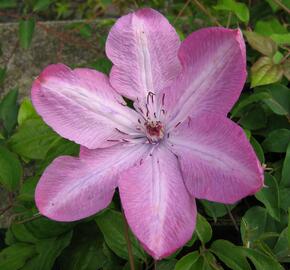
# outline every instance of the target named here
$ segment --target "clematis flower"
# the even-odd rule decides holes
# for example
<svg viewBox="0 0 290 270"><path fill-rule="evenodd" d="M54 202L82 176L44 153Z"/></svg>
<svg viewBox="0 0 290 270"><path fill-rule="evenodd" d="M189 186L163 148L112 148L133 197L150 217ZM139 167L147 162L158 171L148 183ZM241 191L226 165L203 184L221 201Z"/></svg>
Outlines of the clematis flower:
<svg viewBox="0 0 290 270"><path fill-rule="evenodd" d="M147 252L157 259L168 256L190 239L195 228L196 210L195 198L224 203L233 203L259 190L263 184L263 170L241 128L226 117L242 90L246 77L246 58L244 41L240 31L214 27L198 30L181 42L175 30L161 14L154 10L145 8L121 17L111 29L106 44L106 54L113 64L109 77L97 71L86 68L71 69L63 64L49 65L32 84L32 100L35 107L46 123L62 136L81 145L80 157L63 156L56 158L43 174L36 188L36 204L41 214L58 221L75 221L94 214L108 206L117 187L128 224ZM134 109L128 108L122 96L134 101Z"/></svg>

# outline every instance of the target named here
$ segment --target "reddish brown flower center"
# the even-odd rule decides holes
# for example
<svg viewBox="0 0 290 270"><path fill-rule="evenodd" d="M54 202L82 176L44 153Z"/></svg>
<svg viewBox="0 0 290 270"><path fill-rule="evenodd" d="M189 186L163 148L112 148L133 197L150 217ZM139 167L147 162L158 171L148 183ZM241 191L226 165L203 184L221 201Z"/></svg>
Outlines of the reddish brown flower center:
<svg viewBox="0 0 290 270"><path fill-rule="evenodd" d="M164 136L164 129L162 123L159 121L154 122L152 121L147 121L146 123L145 121L146 133L147 137L150 143L155 143L161 140Z"/></svg>

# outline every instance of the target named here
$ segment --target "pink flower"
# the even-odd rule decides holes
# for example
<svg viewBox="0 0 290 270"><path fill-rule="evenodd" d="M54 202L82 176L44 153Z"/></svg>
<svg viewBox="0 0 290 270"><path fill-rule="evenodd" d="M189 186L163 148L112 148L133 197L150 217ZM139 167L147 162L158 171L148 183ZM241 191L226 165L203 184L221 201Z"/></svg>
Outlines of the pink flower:
<svg viewBox="0 0 290 270"><path fill-rule="evenodd" d="M190 239L195 228L196 212L195 198L225 203L233 203L259 190L263 184L263 171L242 129L226 117L242 90L246 77L246 64L245 45L240 31L214 27L195 31L181 43L175 30L161 14L149 8L136 11L120 18L110 31L106 45L106 54L113 63L110 77L91 69L83 68L71 69L62 64L49 65L35 81L32 88L32 101L38 112L51 127L62 136L82 145L79 158L64 156L58 158L44 171L36 190L36 204L41 214L58 221L75 221L94 214L108 206L117 186L119 190L123 208L130 227L148 253L157 259L168 256ZM122 95L134 101L134 110L127 107Z"/></svg>

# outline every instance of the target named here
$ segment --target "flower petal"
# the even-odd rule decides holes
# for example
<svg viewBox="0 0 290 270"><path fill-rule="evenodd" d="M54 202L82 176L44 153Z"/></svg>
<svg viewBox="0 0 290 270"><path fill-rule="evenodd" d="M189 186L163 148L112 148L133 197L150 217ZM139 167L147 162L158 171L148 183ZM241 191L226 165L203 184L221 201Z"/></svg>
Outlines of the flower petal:
<svg viewBox="0 0 290 270"><path fill-rule="evenodd" d="M232 107L238 98L244 85L246 78L246 58L244 41L240 30L233 30L222 28L212 27L199 30L191 34L182 42L179 52L179 57L183 68L180 75L173 84L165 93L168 97L165 98L168 107L175 107L172 114L174 125L179 122L185 120L187 116L192 116L204 112L212 112L226 115Z"/></svg>
<svg viewBox="0 0 290 270"><path fill-rule="evenodd" d="M72 70L63 64L49 65L34 82L32 89L32 101L38 113L42 116L46 123L62 136L66 138L74 141L89 148L105 147L113 143L106 140L116 140L126 137L124 133L137 133L134 129L137 122L137 113L121 104L125 101L111 88L106 75L91 69L78 69Z"/></svg>
<svg viewBox="0 0 290 270"><path fill-rule="evenodd" d="M195 227L196 211L195 201L188 193L184 185L179 166L176 158L168 149L164 149L159 148L154 151L152 156L148 156L142 163L124 172L120 176L119 185L120 195L126 218L133 232L141 242L146 251L156 259L161 259L171 254L187 242L191 237Z"/></svg>
<svg viewBox="0 0 290 270"><path fill-rule="evenodd" d="M233 203L241 199L258 191L263 186L263 171L257 158L243 131L239 126L228 119L219 115L208 114L200 117L190 119L178 127L173 134L170 134L170 143L172 151L176 153L179 159L183 176L187 187L190 193L197 198L224 203Z"/></svg>
<svg viewBox="0 0 290 270"><path fill-rule="evenodd" d="M72 221L81 219L94 214L104 208L110 203L117 184L118 173L134 165L144 154L148 149L148 145L143 144L135 145L120 144L108 148L96 149L97 150L82 149L81 158L77 158L68 156L63 156L54 160L41 177L36 189L36 204L41 214L58 221Z"/></svg>
<svg viewBox="0 0 290 270"><path fill-rule="evenodd" d="M109 34L106 45L106 54L114 64L110 76L110 82L116 90L123 95L133 100L139 99L144 100L149 92L157 93L165 87L173 82L180 69L180 65L177 54L180 43L179 37L174 29L169 23L165 17L155 10L148 8L144 8L120 18L112 28Z"/></svg>

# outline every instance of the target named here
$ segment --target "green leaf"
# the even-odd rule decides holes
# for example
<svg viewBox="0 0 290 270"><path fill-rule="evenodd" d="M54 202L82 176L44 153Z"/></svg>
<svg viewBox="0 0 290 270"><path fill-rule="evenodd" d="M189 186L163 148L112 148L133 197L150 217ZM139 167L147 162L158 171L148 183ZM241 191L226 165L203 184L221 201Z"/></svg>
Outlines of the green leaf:
<svg viewBox="0 0 290 270"><path fill-rule="evenodd" d="M241 248L236 246L230 242L225 240L217 240L211 244L210 250L223 262L231 269L236 270L251 270L251 268L244 255L241 251L240 249Z"/></svg>
<svg viewBox="0 0 290 270"><path fill-rule="evenodd" d="M267 173L265 173L265 187L263 187L260 191L255 194L255 197L264 204L269 214L278 221L280 221L280 200L279 187L275 177Z"/></svg>
<svg viewBox="0 0 290 270"><path fill-rule="evenodd" d="M278 222L270 216L265 208L259 206L255 206L250 208L243 217L241 221L241 234L244 246L250 247L254 247L257 241L264 240L267 244L272 245L275 243L275 239L273 237L273 233L278 234L284 225Z"/></svg>
<svg viewBox="0 0 290 270"><path fill-rule="evenodd" d="M1 146L0 147L0 183L8 190L12 192L18 189L22 175L22 167L17 157L14 153L12 153L5 148Z"/></svg>
<svg viewBox="0 0 290 270"><path fill-rule="evenodd" d="M175 259L166 260L168 259L160 261L157 262L157 269L160 270L174 270L175 268L175 264L176 266L177 260Z"/></svg>
<svg viewBox="0 0 290 270"><path fill-rule="evenodd" d="M241 111L243 109L247 106L253 103L257 102L270 98L269 94L265 92L256 92L254 93L249 95L245 95L241 96L239 100L232 110L231 113L231 118L236 117Z"/></svg>
<svg viewBox="0 0 290 270"><path fill-rule="evenodd" d="M60 138L57 134L40 119L29 119L22 124L14 135L9 139L9 144L12 150L17 153L21 156L25 158L32 159L43 159L46 155L49 150Z"/></svg>
<svg viewBox="0 0 290 270"><path fill-rule="evenodd" d="M128 260L127 245L125 235L125 225L124 220L121 213L109 209L96 217L96 221L100 229L104 236L106 242L109 247L120 257ZM146 262L146 256L143 250L136 239L130 231L130 239L132 247L133 256L142 260Z"/></svg>
<svg viewBox="0 0 290 270"><path fill-rule="evenodd" d="M290 208L288 208L288 223L287 234L288 246L289 251L290 249Z"/></svg>
<svg viewBox="0 0 290 270"><path fill-rule="evenodd" d="M271 132L263 142L262 145L265 151L270 152L276 152L281 153L286 152L287 147L290 141L290 130L286 129L279 129Z"/></svg>
<svg viewBox="0 0 290 270"><path fill-rule="evenodd" d="M33 245L17 243L7 248L3 249L0 253L0 269L3 270L17 270L21 268L29 258L30 258L36 253L35 248Z"/></svg>
<svg viewBox="0 0 290 270"><path fill-rule="evenodd" d="M34 18L31 18L27 19L21 19L19 22L19 34L20 44L23 49L28 49L30 46L32 39L35 27L35 20Z"/></svg>
<svg viewBox="0 0 290 270"><path fill-rule="evenodd" d="M243 33L246 37L248 42L252 48L258 51L262 54L266 56L271 57L275 54L278 48L276 43L270 38L259 34L254 32L248 31L243 31Z"/></svg>
<svg viewBox="0 0 290 270"><path fill-rule="evenodd" d="M236 205L235 204L231 205L227 205L220 203L213 202L204 200L199 200L204 208L205 211L207 215L213 218L216 223L217 219L217 218L222 217L228 214L228 210L232 210Z"/></svg>
<svg viewBox="0 0 290 270"><path fill-rule="evenodd" d="M16 239L21 242L30 243L35 243L39 240L26 228L25 224L12 224L10 228L11 232L15 238Z"/></svg>
<svg viewBox="0 0 290 270"><path fill-rule="evenodd" d="M211 240L212 236L212 230L210 225L207 221L202 215L198 214L197 217L196 229L196 233L200 241L204 244Z"/></svg>
<svg viewBox="0 0 290 270"><path fill-rule="evenodd" d="M263 100L269 107L273 112L279 115L286 115L284 116L290 115L290 89L283 85L279 84L276 84L272 85L264 86L260 88L259 87L257 94L261 94L264 93L268 97Z"/></svg>
<svg viewBox="0 0 290 270"><path fill-rule="evenodd" d="M273 251L275 254L279 259L279 261L286 262L290 262L289 253L290 251L288 241L288 230L289 224L288 227L284 229L281 233L273 250Z"/></svg>
<svg viewBox="0 0 290 270"><path fill-rule="evenodd" d="M39 116L35 110L32 104L30 99L28 98L24 98L21 104L19 109L18 116L17 120L19 125L22 125L26 120L31 119L39 118Z"/></svg>
<svg viewBox="0 0 290 270"><path fill-rule="evenodd" d="M290 59L288 60L286 60L283 64L283 73L284 71L283 75L289 80L290 80Z"/></svg>
<svg viewBox="0 0 290 270"><path fill-rule="evenodd" d="M214 256L211 252L207 251L202 251L202 253L198 260L194 263L190 269L191 270L201 270L199 269L206 270L222 270L223 268L218 265Z"/></svg>
<svg viewBox="0 0 290 270"><path fill-rule="evenodd" d="M0 0L0 9L4 9L13 8L17 7L17 0Z"/></svg>
<svg viewBox="0 0 290 270"><path fill-rule="evenodd" d="M51 270L57 257L60 255L64 248L66 248L70 243L72 236L72 231L54 238L42 240L36 243L36 249L39 254L36 260L35 261L34 268L30 269L32 270Z"/></svg>
<svg viewBox="0 0 290 270"><path fill-rule="evenodd" d="M194 251L196 252L189 253L180 259L176 264L174 270L191 270L193 265L197 262L200 256L198 251Z"/></svg>
<svg viewBox="0 0 290 270"><path fill-rule="evenodd" d="M37 174L42 174L42 173L45 169L56 157L65 155L76 156L80 153L79 152L80 146L77 144L71 141L61 138L57 140L49 150L46 155L45 159L38 162L37 163L38 167L37 170Z"/></svg>
<svg viewBox="0 0 290 270"><path fill-rule="evenodd" d="M267 36L271 36L273 34L283 34L287 33L287 29L282 26L282 25L278 20L276 17L266 20L260 20L256 23L255 28L255 32L259 33L259 34Z"/></svg>
<svg viewBox="0 0 290 270"><path fill-rule="evenodd" d="M4 82L6 75L6 68L0 68L0 84L1 86Z"/></svg>
<svg viewBox="0 0 290 270"><path fill-rule="evenodd" d="M217 5L213 7L215 8L213 9L220 10L230 11L233 12L241 21L245 22L248 22L249 20L249 12L248 8L246 4L237 2L233 0L218 0Z"/></svg>
<svg viewBox="0 0 290 270"><path fill-rule="evenodd" d="M285 44L289 44L290 42L290 33L286 33L288 34L272 34L271 37L277 44L281 45Z"/></svg>
<svg viewBox="0 0 290 270"><path fill-rule="evenodd" d="M242 251L246 257L247 256L250 259L255 266L256 268L256 270L283 270L283 267L273 258L257 250L247 248L243 248Z"/></svg>
<svg viewBox="0 0 290 270"><path fill-rule="evenodd" d="M251 135L250 142L251 144L255 151L255 152L259 159L262 164L265 163L265 158L264 153L262 147L258 141L252 136Z"/></svg>
<svg viewBox="0 0 290 270"><path fill-rule="evenodd" d="M32 177L34 178L29 178L25 180L20 189L19 194L17 198L21 201L32 202L34 201L35 189L38 182L38 178L36 177Z"/></svg>
<svg viewBox="0 0 290 270"><path fill-rule="evenodd" d="M13 89L6 94L0 104L0 120L2 120L5 129L8 134L10 134L14 128L17 122L18 105L17 102L18 95L18 91L17 89Z"/></svg>
<svg viewBox="0 0 290 270"><path fill-rule="evenodd" d="M272 59L275 65L276 64L280 64L282 59L284 58L284 55L279 51L277 51L272 58Z"/></svg>
<svg viewBox="0 0 290 270"><path fill-rule="evenodd" d="M78 226L74 230L74 234L70 246L64 251L59 259L60 269L79 270L94 270L102 268L105 264L106 258L103 251L103 242L104 240L95 222L91 222L87 223L83 223Z"/></svg>
<svg viewBox="0 0 290 270"><path fill-rule="evenodd" d="M281 65L277 64L275 64L271 58L265 56L258 59L251 68L251 86L252 88L257 86L270 84L278 81L282 78L283 74L283 69Z"/></svg>
<svg viewBox="0 0 290 270"><path fill-rule="evenodd" d="M266 21L262 20L258 21L255 27L255 32L256 32L262 35L268 36L278 44L283 44L290 43L290 35L285 27L279 22L277 18L272 18Z"/></svg>
<svg viewBox="0 0 290 270"><path fill-rule="evenodd" d="M276 4L277 3L273 1L275 0L265 0L269 5L273 11L274 12L275 12L281 8Z"/></svg>
<svg viewBox="0 0 290 270"><path fill-rule="evenodd" d="M53 238L63 234L71 230L75 225L76 224L71 222L69 223L61 222L57 222L49 219L45 217L40 217L29 222L25 223L26 228L32 233L34 237L38 239L42 239Z"/></svg>
<svg viewBox="0 0 290 270"><path fill-rule="evenodd" d="M97 69L95 70L100 71L106 74L109 74L110 70L111 70L112 64L108 59L109 58L101 57L103 58L99 58L94 62L88 65L92 68Z"/></svg>
<svg viewBox="0 0 290 270"><path fill-rule="evenodd" d="M33 11L36 12L42 11L46 10L53 1L54 0L37 0L33 7Z"/></svg>
<svg viewBox="0 0 290 270"><path fill-rule="evenodd" d="M282 173L281 182L280 180L280 185L286 187L290 187L290 141L289 143L286 151L286 155L283 164Z"/></svg>
<svg viewBox="0 0 290 270"><path fill-rule="evenodd" d="M266 126L267 120L266 115L264 109L256 104L253 104L248 106L246 111L243 114L239 121L240 124L245 128L251 130L255 130L260 129Z"/></svg>
<svg viewBox="0 0 290 270"><path fill-rule="evenodd" d="M285 210L286 212L290 206L290 195L289 197L290 191L290 187L285 187L281 185L279 189L280 195L280 204L281 208ZM287 182L289 182L289 179L287 179Z"/></svg>

